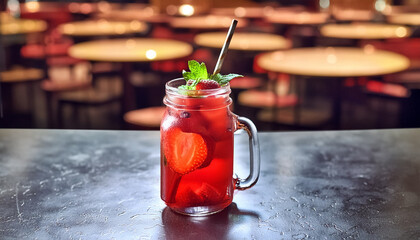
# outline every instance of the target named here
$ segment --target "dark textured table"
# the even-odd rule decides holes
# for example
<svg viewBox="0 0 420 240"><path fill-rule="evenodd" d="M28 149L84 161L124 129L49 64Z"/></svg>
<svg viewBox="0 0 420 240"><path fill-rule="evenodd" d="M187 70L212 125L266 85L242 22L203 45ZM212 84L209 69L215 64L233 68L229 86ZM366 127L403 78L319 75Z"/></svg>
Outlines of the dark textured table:
<svg viewBox="0 0 420 240"><path fill-rule="evenodd" d="M94 131L30 130L0 129L0 239L331 239L420 239L420 129L355 131L260 133L262 165L259 182L252 189L236 193L233 203L221 213L207 217L187 217L176 214L166 208L159 195L159 133L154 131ZM247 136L236 135L236 170L244 177L247 167Z"/></svg>

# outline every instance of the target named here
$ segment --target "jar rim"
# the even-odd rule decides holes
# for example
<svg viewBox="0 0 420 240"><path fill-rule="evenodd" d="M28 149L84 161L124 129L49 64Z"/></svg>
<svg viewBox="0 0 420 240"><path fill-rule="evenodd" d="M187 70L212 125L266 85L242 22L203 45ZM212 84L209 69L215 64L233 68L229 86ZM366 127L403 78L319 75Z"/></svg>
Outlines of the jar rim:
<svg viewBox="0 0 420 240"><path fill-rule="evenodd" d="M217 95L230 94L231 90L230 88L230 84L228 83L223 86L219 88L212 89L196 90L183 90L182 89L183 93L180 93L178 87L185 84L186 82L184 78L177 78L169 81L165 84L166 95L167 94L169 94L180 95L176 97L180 97L189 98L194 97L200 97L200 98L212 96Z"/></svg>
<svg viewBox="0 0 420 240"><path fill-rule="evenodd" d="M232 99L228 96L231 92L229 83L219 88L202 90L179 90L178 87L185 84L187 82L182 78L178 78L169 81L165 84L166 90L166 94L162 102L167 106L178 109L199 110L213 110L223 108L232 104ZM203 101L208 99L210 100L215 99L224 99L224 101L219 103L212 101L204 103Z"/></svg>

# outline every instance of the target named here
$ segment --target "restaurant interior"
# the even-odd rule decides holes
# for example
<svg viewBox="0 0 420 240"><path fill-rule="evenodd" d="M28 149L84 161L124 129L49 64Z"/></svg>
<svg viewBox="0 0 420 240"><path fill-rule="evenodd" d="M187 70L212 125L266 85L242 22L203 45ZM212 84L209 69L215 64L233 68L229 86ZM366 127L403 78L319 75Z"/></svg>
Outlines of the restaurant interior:
<svg viewBox="0 0 420 240"><path fill-rule="evenodd" d="M230 81L233 113L250 118L260 131L340 130L420 127L420 48L420 0L280 0L276 1L250 0L161 0L139 1L66 1L7 0L1 2L0 39L0 128L34 128L67 129L158 130L164 111L165 82L182 76L182 70L188 70L188 61L193 59L205 63L210 73L215 66L232 20L238 19L237 25L221 68L222 74L235 73L243 75Z"/></svg>

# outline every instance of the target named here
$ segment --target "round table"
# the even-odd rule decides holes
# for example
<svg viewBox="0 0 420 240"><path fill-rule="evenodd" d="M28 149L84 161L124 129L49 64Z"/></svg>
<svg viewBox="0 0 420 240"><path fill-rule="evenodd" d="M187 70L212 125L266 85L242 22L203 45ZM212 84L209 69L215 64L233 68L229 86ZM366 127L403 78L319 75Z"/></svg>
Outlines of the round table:
<svg viewBox="0 0 420 240"><path fill-rule="evenodd" d="M76 58L93 61L119 62L123 63L122 72L123 86L123 111L125 112L132 109L134 104L129 101L134 98L134 90L129 82L129 78L131 70L131 63L136 62L146 62L170 60L186 57L192 53L193 49L190 44L174 40L145 38L130 38L128 39L118 39L98 40L85 42L73 45L69 50L69 55Z"/></svg>
<svg viewBox="0 0 420 240"><path fill-rule="evenodd" d="M35 34L44 32L48 27L46 22L42 20L38 20L20 19L12 17L11 15L5 12L0 12L0 35L2 36L1 43L2 47L4 47L4 52L6 64L6 68L11 66L17 62L15 60L20 58L20 55L17 55L19 51L20 47L26 43L26 38L25 34Z"/></svg>
<svg viewBox="0 0 420 240"><path fill-rule="evenodd" d="M34 13L38 12L47 13L58 13L61 11L66 10L67 6L67 5L61 2L57 1L56 2L52 1L47 1L49 2L43 1L22 1L20 2L25 2L20 4L19 3L20 12L21 14Z"/></svg>
<svg viewBox="0 0 420 240"><path fill-rule="evenodd" d="M409 59L404 56L391 52L381 50L377 50L370 46L363 48L357 48L331 47L321 48L317 47L311 48L298 48L285 51L278 51L261 54L257 62L260 67L270 72L279 73L283 73L302 76L312 76L333 78L339 80L334 82L336 88L333 93L334 94L333 109L332 109L335 125L338 129L340 125L341 105L341 80L347 77L357 77L383 75L398 72L407 69L410 64ZM299 122L299 117L297 109L295 109L295 122ZM300 84L298 80L295 84Z"/></svg>
<svg viewBox="0 0 420 240"><path fill-rule="evenodd" d="M9 84L27 82L38 81L42 80L44 76L44 74L43 70L35 68L27 68L23 69L17 68L19 69L13 69L5 71L1 71L0 74L0 82L5 83L11 83Z"/></svg>
<svg viewBox="0 0 420 240"><path fill-rule="evenodd" d="M277 33L287 36L292 39L293 45L295 47L307 47L316 45L316 38L318 34L317 26L326 23L329 17L328 13L320 12L313 12L281 9L279 10L275 10L269 13L264 19L266 21L275 25Z"/></svg>
<svg viewBox="0 0 420 240"><path fill-rule="evenodd" d="M315 12L293 11L283 10L275 11L275 10L271 12L266 16L265 17L266 21L270 22L271 23L281 24L296 25L311 25L322 24L326 22L330 16L326 13L319 12Z"/></svg>
<svg viewBox="0 0 420 240"><path fill-rule="evenodd" d="M44 32L47 28L47 24L45 21L41 20L16 19L15 18L2 17L5 16L3 14L1 19L0 26L0 33L3 35L25 34L30 33Z"/></svg>
<svg viewBox="0 0 420 240"><path fill-rule="evenodd" d="M235 50L238 52L232 52L231 61L224 66L234 72L240 72L245 75L251 74L252 73L245 70L252 71L255 54L259 52L286 49L291 48L291 42L283 37L279 35L264 33L238 32L233 35L233 36L229 46L229 50ZM200 46L214 48L218 52L221 48L226 38L226 32L210 32L206 33L202 33L195 36L194 43ZM252 87L256 82L258 86L261 83L257 81L252 81L254 78L248 78L250 85L245 83L245 86ZM242 78L239 82L244 82Z"/></svg>
<svg viewBox="0 0 420 240"><path fill-rule="evenodd" d="M13 116L14 110L14 103L17 102L22 103L22 99L26 99L31 118L34 116L35 102L36 104L35 92L37 88L34 84L44 78L44 71L40 69L34 68L28 68L16 67L12 69L8 69L4 71L0 71L0 84L2 92L2 97L3 103L2 109L3 115L6 120ZM15 86L24 84L25 90L23 94L27 96L16 96L17 91L13 91ZM27 119L27 121L31 121L32 119Z"/></svg>
<svg viewBox="0 0 420 240"><path fill-rule="evenodd" d="M298 48L285 51L279 51L262 54L258 60L258 65L268 71L275 72L279 72L297 75L310 76L333 77L352 77L382 75L388 74L404 70L408 67L410 63L409 59L399 54L387 51L377 50L371 47L359 48L331 47L320 48Z"/></svg>
<svg viewBox="0 0 420 240"><path fill-rule="evenodd" d="M349 8L341 9L331 9L331 7L330 6L330 11L331 15L335 20L342 21L348 21L346 22L353 21L371 21L374 17L374 11L361 9L353 9Z"/></svg>
<svg viewBox="0 0 420 240"><path fill-rule="evenodd" d="M241 18L262 18L268 13L272 11L273 11L273 7L269 6L253 6L249 7L235 7L219 8L215 8L211 9L210 13L214 15L229 16L233 16Z"/></svg>
<svg viewBox="0 0 420 240"><path fill-rule="evenodd" d="M153 23L164 23L168 22L169 17L166 15L158 13L154 8L148 6L140 9L118 9L106 11L96 14L96 17L107 19L118 20L130 21L133 20L143 21Z"/></svg>
<svg viewBox="0 0 420 240"><path fill-rule="evenodd" d="M229 48L233 50L250 51L270 51L290 48L291 46L290 41L281 36L273 34L265 33L256 33L238 32L233 35ZM226 32L211 32L207 33L202 33L195 36L194 40L195 44L202 46L220 49L224 43L226 36Z"/></svg>
<svg viewBox="0 0 420 240"><path fill-rule="evenodd" d="M192 53L192 47L190 44L174 40L145 38L131 38L127 39L115 39L90 41L76 44L69 49L69 53L72 57L82 59L94 61L125 62L146 62L168 60L184 57Z"/></svg>
<svg viewBox="0 0 420 240"><path fill-rule="evenodd" d="M416 12L410 12L408 13L394 13L387 16L387 21L390 23L395 24L399 24L415 26L420 26L420 13Z"/></svg>
<svg viewBox="0 0 420 240"><path fill-rule="evenodd" d="M81 2L70 2L67 6L68 10L73 14L89 15L101 12L110 11L114 9L117 9L121 7L121 3L110 3L105 1L93 2L88 2L85 1Z"/></svg>
<svg viewBox="0 0 420 240"><path fill-rule="evenodd" d="M148 27L145 23L136 20L130 21L110 21L103 19L98 20L92 20L80 21L68 23L63 24L59 26L59 30L62 34L74 36L94 36L115 35L119 35L135 33L141 33L146 31Z"/></svg>
<svg viewBox="0 0 420 240"><path fill-rule="evenodd" d="M400 38L404 38L410 36L411 30L407 27L400 25L396 25L373 23L352 23L348 24L327 24L321 27L320 31L323 36L336 38L353 39L379 39Z"/></svg>
<svg viewBox="0 0 420 240"><path fill-rule="evenodd" d="M204 16L181 17L173 17L168 21L170 26L174 28L199 29L220 29L229 28L232 22L232 17L227 16L209 15ZM238 19L237 18L238 22L236 27L239 28L247 26L248 21L244 19Z"/></svg>

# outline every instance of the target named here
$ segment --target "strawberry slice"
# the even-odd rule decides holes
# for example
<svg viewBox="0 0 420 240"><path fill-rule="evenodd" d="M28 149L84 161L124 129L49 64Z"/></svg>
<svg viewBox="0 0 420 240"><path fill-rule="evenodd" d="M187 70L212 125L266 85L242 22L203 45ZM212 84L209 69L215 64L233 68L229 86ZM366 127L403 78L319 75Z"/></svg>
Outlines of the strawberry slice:
<svg viewBox="0 0 420 240"><path fill-rule="evenodd" d="M198 185L190 182L189 184L184 187L179 189L179 191L178 191L175 199L177 204L181 205L192 206L196 206L201 204L204 200L201 196L195 193L194 189L195 189L201 186Z"/></svg>
<svg viewBox="0 0 420 240"><path fill-rule="evenodd" d="M184 204L190 206L199 206L217 204L221 202L225 196L223 192L221 193L214 187L207 183L203 182L203 183L192 182L184 188L180 188L176 196L176 201L179 205Z"/></svg>
<svg viewBox="0 0 420 240"><path fill-rule="evenodd" d="M218 82L217 81L208 79L209 80L201 80L196 86L196 90L200 90L211 89L219 88L220 86Z"/></svg>
<svg viewBox="0 0 420 240"><path fill-rule="evenodd" d="M195 191L196 195L201 197L202 200L203 198L203 203L208 204L214 204L221 203L219 202L223 199L224 195L221 193L214 187L207 183L203 182L203 183L200 188Z"/></svg>
<svg viewBox="0 0 420 240"><path fill-rule="evenodd" d="M196 133L190 133L182 132L180 128L171 128L166 134L165 138L164 151L169 167L176 172L180 174L186 174L195 170L201 166L205 161L207 157L208 149L205 141L201 135Z"/></svg>

